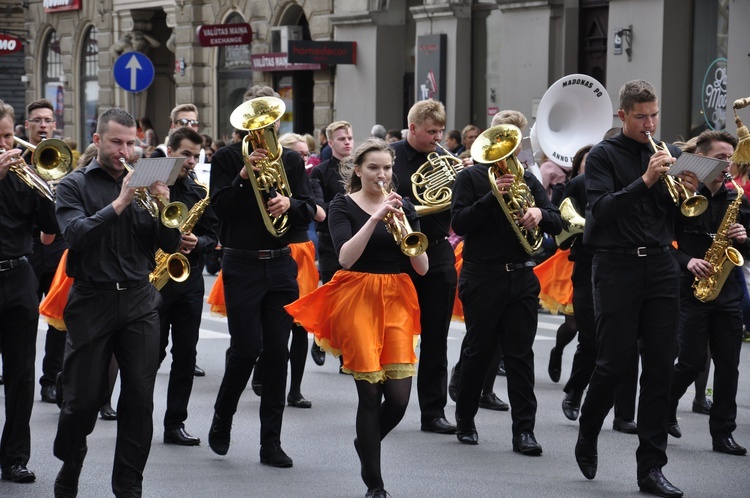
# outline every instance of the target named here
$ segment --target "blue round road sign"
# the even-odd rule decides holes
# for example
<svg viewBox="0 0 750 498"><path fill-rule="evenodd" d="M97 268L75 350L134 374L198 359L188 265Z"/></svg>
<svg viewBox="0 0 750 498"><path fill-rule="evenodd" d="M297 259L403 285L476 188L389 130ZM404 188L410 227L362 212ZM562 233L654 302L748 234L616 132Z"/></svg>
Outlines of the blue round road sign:
<svg viewBox="0 0 750 498"><path fill-rule="evenodd" d="M116 83L125 90L131 92L141 92L150 86L154 79L155 71L153 64L148 57L139 52L132 51L124 53L118 57L113 66L113 73Z"/></svg>

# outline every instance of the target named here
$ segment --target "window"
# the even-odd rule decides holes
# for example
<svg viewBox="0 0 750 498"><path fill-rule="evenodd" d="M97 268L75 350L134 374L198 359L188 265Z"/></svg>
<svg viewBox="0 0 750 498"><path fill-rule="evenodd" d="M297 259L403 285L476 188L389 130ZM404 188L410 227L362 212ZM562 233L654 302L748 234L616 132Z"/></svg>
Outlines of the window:
<svg viewBox="0 0 750 498"><path fill-rule="evenodd" d="M62 68L62 61L60 49L60 44L55 31L52 31L49 36L45 48L42 70L43 80L44 96L53 104L56 123L56 132L58 135L63 133L64 125L64 88L60 79L63 73Z"/></svg>
<svg viewBox="0 0 750 498"><path fill-rule="evenodd" d="M93 140L93 133L95 132L98 116L97 104L99 97L98 68L98 47L97 38L98 32L97 28L92 26L82 44L80 75L80 87L79 104L81 111L81 127L80 131L81 143L79 150L83 151Z"/></svg>

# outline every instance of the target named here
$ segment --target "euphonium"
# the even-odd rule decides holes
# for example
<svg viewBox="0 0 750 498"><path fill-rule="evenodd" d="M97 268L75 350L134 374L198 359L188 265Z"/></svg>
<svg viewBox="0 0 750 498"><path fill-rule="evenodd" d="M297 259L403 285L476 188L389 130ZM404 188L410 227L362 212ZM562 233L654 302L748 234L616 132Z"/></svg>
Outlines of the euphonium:
<svg viewBox="0 0 750 498"><path fill-rule="evenodd" d="M585 218L581 215L575 199L567 196L561 203L559 208L563 224L563 229L561 233L555 236L555 241L560 248L565 248L564 246L570 239L576 235L583 233L585 224Z"/></svg>
<svg viewBox="0 0 750 498"><path fill-rule="evenodd" d="M401 217L395 215L390 211L383 220L386 224L386 228L393 236L395 241L399 246L403 254L411 257L420 255L425 252L428 246L428 242L426 237L423 233L413 231L406 217L405 213L401 210ZM378 182L385 198L388 195L383 182Z"/></svg>
<svg viewBox="0 0 750 498"><path fill-rule="evenodd" d="M701 215L708 208L708 200L703 196L696 193L690 194L680 180L680 179L665 173L661 175L661 179L664 181L671 198L676 205L680 205L680 212L687 217L695 217ZM651 135L647 130L645 133L655 152L662 150L666 151L671 156L664 141L657 145ZM686 199L680 204L680 188L685 195Z"/></svg>
<svg viewBox="0 0 750 498"><path fill-rule="evenodd" d="M471 157L476 163L490 164L488 171L488 176L492 191L516 234L522 246L528 254L532 254L540 248L543 240L542 233L538 226L528 230L521 225L520 221L528 209L535 206L535 200L528 186L523 179L524 169L518 162L514 154L522 139L522 132L518 127L508 124L502 124L491 128L480 134L471 147ZM506 193L501 193L497 187L496 177L509 173L516 177Z"/></svg>
<svg viewBox="0 0 750 498"><path fill-rule="evenodd" d="M276 237L280 237L291 227L290 219L286 213L279 216L271 215L267 207L268 200L280 193L287 197L292 197L281 157L282 149L278 143L276 123L285 113L285 104L281 99L274 97L260 97L246 101L234 110L229 119L234 128L248 131L248 135L242 141L242 153L248 174L266 229ZM252 150L263 149L268 152L268 157L252 166L247 159Z"/></svg>
<svg viewBox="0 0 750 498"><path fill-rule="evenodd" d="M732 246L732 242L727 235L729 229L736 222L744 193L743 188L726 172L725 179L732 182L737 192L737 197L728 207L711 245L703 258L713 266L713 272L709 277L705 278L696 277L692 286L694 290L694 297L703 302L710 302L717 298L729 274L735 267L744 265L744 258L737 249Z"/></svg>
<svg viewBox="0 0 750 498"><path fill-rule="evenodd" d="M13 141L27 148L32 154L31 162L34 168L29 167L20 157L10 168L23 182L31 188L39 191L42 195L54 203L55 195L48 182L59 181L72 170L72 152L68 145L60 139L44 139L36 146L15 136ZM5 152L5 149L0 148L0 153Z"/></svg>
<svg viewBox="0 0 750 498"><path fill-rule="evenodd" d="M412 189L415 198L422 205L415 205L416 212L420 216L440 212L450 208L453 184L458 174L463 168L463 164L460 159L448 153L440 155L436 152L430 152L427 157L427 161L421 165L411 177Z"/></svg>

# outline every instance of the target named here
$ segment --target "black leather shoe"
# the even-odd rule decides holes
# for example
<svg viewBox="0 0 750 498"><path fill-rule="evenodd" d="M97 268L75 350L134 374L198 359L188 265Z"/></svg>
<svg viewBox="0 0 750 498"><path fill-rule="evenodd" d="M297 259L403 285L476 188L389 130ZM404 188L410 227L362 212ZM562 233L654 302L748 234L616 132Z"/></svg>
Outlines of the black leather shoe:
<svg viewBox="0 0 750 498"><path fill-rule="evenodd" d="M641 492L648 493L663 497L683 497L683 492L669 482L658 468L652 468L649 472L646 478L637 480Z"/></svg>
<svg viewBox="0 0 750 498"><path fill-rule="evenodd" d="M497 375L500 376L506 376L506 372L504 359L501 359L501 360L498 366Z"/></svg>
<svg viewBox="0 0 750 498"><path fill-rule="evenodd" d="M732 455L739 455L737 456L745 455L747 452L746 448L743 447L736 443L732 436L724 438L717 438L713 439L713 451L724 453Z"/></svg>
<svg viewBox="0 0 750 498"><path fill-rule="evenodd" d="M562 410L566 418L572 421L577 420L580 412L580 405L583 391L576 390L572 390L566 394L562 402Z"/></svg>
<svg viewBox="0 0 750 498"><path fill-rule="evenodd" d="M200 444L200 438L190 435L183 427L164 431L164 444L174 444L184 446L196 446Z"/></svg>
<svg viewBox="0 0 750 498"><path fill-rule="evenodd" d="M117 420L117 413L111 406L107 406L100 409L100 416L103 420L114 421L112 420Z"/></svg>
<svg viewBox="0 0 750 498"><path fill-rule="evenodd" d="M280 468L289 468L293 466L293 461L283 450L279 444L270 444L268 445L262 445L260 451L260 463Z"/></svg>
<svg viewBox="0 0 750 498"><path fill-rule="evenodd" d="M431 432L441 434L456 434L456 426L452 424L444 417L440 417L427 421L423 421L421 424L421 430L425 432Z"/></svg>
<svg viewBox="0 0 750 498"><path fill-rule="evenodd" d="M53 385L45 385L41 387L41 401L48 403L56 403L57 394L56 391L56 387Z"/></svg>
<svg viewBox="0 0 750 498"><path fill-rule="evenodd" d="M288 405L298 408L311 408L312 404L311 402L305 398L301 394L294 396L290 393L287 397L287 401Z"/></svg>
<svg viewBox="0 0 750 498"><path fill-rule="evenodd" d="M596 475L598 464L598 460L597 441L588 441L579 433L575 449L575 455L579 468L584 476L589 480L593 479Z"/></svg>
<svg viewBox="0 0 750 498"><path fill-rule="evenodd" d="M323 366L325 362L325 358L326 354L320 347L317 343L313 342L310 351L311 358L312 358L314 363L319 366Z"/></svg>
<svg viewBox="0 0 750 498"><path fill-rule="evenodd" d="M562 350L558 350L555 346L551 349L550 356L548 366L548 373L551 380L556 383L559 382L561 376Z"/></svg>
<svg viewBox="0 0 750 498"><path fill-rule="evenodd" d="M682 437L682 433L680 428L677 422L668 422L668 427L667 425L668 433L669 435L675 438L680 438Z"/></svg>
<svg viewBox="0 0 750 498"><path fill-rule="evenodd" d="M215 413L212 422L208 437L208 442L211 449L218 455L226 455L230 446L231 436L231 429L232 421L231 417L226 420L222 419Z"/></svg>
<svg viewBox="0 0 750 498"><path fill-rule="evenodd" d="M367 494L366 492L365 498L386 498L390 496L382 487L377 487L379 488L374 488L368 489Z"/></svg>
<svg viewBox="0 0 750 498"><path fill-rule="evenodd" d="M474 445L478 445L478 433L474 422L473 420L469 422L465 422L457 423L456 433L458 441L463 444Z"/></svg>
<svg viewBox="0 0 750 498"><path fill-rule="evenodd" d="M194 370L194 377L203 377L206 375L205 371L201 368L199 366L195 365Z"/></svg>
<svg viewBox="0 0 750 498"><path fill-rule="evenodd" d="M695 413L710 415L710 411L712 406L712 401L707 398L703 398L702 400L694 399L692 405L692 411Z"/></svg>
<svg viewBox="0 0 750 498"><path fill-rule="evenodd" d="M84 447L79 453L68 461L64 462L55 480L54 487L54 494L55 498L75 498L78 493L78 489L79 479L84 459L88 448Z"/></svg>
<svg viewBox="0 0 750 498"><path fill-rule="evenodd" d="M507 403L502 400L493 392L488 394L482 394L479 401L479 407L482 408L499 411L508 411L510 407Z"/></svg>
<svg viewBox="0 0 750 498"><path fill-rule="evenodd" d="M26 468L25 464L21 463L17 463L7 468L2 469L2 480L10 481L16 483L30 483L35 481L35 474Z"/></svg>
<svg viewBox="0 0 750 498"><path fill-rule="evenodd" d="M448 386L448 393L451 399L455 402L457 398L457 394L458 378L459 375L455 365L451 371L451 375Z"/></svg>
<svg viewBox="0 0 750 498"><path fill-rule="evenodd" d="M513 452L519 452L524 455L531 456L538 456L542 454L542 447L535 439L534 435L528 432L524 432L513 438Z"/></svg>
<svg viewBox="0 0 750 498"><path fill-rule="evenodd" d="M637 425L635 421L629 420L625 420L616 416L613 422L613 430L627 434L637 434Z"/></svg>

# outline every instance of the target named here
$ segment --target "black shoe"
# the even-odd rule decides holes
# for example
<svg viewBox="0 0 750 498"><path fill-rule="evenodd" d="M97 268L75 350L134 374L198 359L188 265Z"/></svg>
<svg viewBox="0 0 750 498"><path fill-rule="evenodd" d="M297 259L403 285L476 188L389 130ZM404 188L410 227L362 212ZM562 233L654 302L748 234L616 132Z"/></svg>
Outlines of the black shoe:
<svg viewBox="0 0 750 498"><path fill-rule="evenodd" d="M3 385L4 384L4 380L1 374L0 377L0 385Z"/></svg>
<svg viewBox="0 0 750 498"><path fill-rule="evenodd" d="M739 455L737 456L745 455L747 452L746 448L743 447L736 443L732 436L724 438L717 438L713 439L713 451L724 453L732 455Z"/></svg>
<svg viewBox="0 0 750 498"><path fill-rule="evenodd" d="M18 463L2 470L2 480L9 481L16 483L30 483L35 481L35 474L26 468L25 464L21 463Z"/></svg>
<svg viewBox="0 0 750 498"><path fill-rule="evenodd" d="M703 398L702 400L694 399L692 405L692 411L695 413L710 415L710 411L712 406L712 401L707 398Z"/></svg>
<svg viewBox="0 0 750 498"><path fill-rule="evenodd" d="M459 375L456 369L456 366L454 366L451 371L451 375L448 386L448 393L451 399L455 402L457 398L458 377Z"/></svg>
<svg viewBox="0 0 750 498"><path fill-rule="evenodd" d="M54 482L54 494L55 498L75 498L78 493L78 489L79 479L84 459L88 448L84 447L77 455L68 461L64 462Z"/></svg>
<svg viewBox="0 0 750 498"><path fill-rule="evenodd" d="M629 420L625 420L616 416L613 422L613 430L623 433L628 434L637 434L637 425L635 421Z"/></svg>
<svg viewBox="0 0 750 498"><path fill-rule="evenodd" d="M211 449L218 455L226 455L230 446L231 436L231 429L232 421L231 417L226 420L222 419L215 413L212 422L208 437L208 442Z"/></svg>
<svg viewBox="0 0 750 498"><path fill-rule="evenodd" d="M423 421L421 424L421 431L428 432L432 432L440 434L456 434L456 426L452 424L444 417L439 417L428 421Z"/></svg>
<svg viewBox="0 0 750 498"><path fill-rule="evenodd" d="M111 421L116 420L117 420L117 412L110 406L106 407L104 407L99 410L100 416L103 420Z"/></svg>
<svg viewBox="0 0 750 498"><path fill-rule="evenodd" d="M578 464L579 468L585 477L590 480L596 476L598 461L597 443L596 440L590 441L587 440L579 433L575 448L575 457Z"/></svg>
<svg viewBox="0 0 750 498"><path fill-rule="evenodd" d="M311 357L316 365L323 366L325 362L326 356L325 352L323 351L317 343L313 342L311 347L310 352Z"/></svg>
<svg viewBox="0 0 750 498"><path fill-rule="evenodd" d="M260 451L260 463L280 468L288 468L293 466L293 461L283 450L280 445L281 444L277 444L262 445Z"/></svg>
<svg viewBox="0 0 750 498"><path fill-rule="evenodd" d="M301 394L293 396L290 392L287 397L287 401L288 405L298 408L311 408L312 404L311 402L305 398Z"/></svg>
<svg viewBox="0 0 750 498"><path fill-rule="evenodd" d="M668 433L669 435L675 438L680 438L682 437L682 433L680 428L677 422L668 422L668 427L667 425Z"/></svg>
<svg viewBox="0 0 750 498"><path fill-rule="evenodd" d="M551 349L548 367L548 373L551 380L556 383L559 382L561 375L562 349L558 351L557 347L554 347Z"/></svg>
<svg viewBox="0 0 750 498"><path fill-rule="evenodd" d="M572 421L577 420L580 412L580 404L583 393L584 392L574 389L567 393L566 393L562 403L562 410L566 418Z"/></svg>
<svg viewBox="0 0 750 498"><path fill-rule="evenodd" d="M535 439L534 435L528 432L524 432L513 438L513 452L519 452L524 455L531 456L538 456L542 454L542 447Z"/></svg>
<svg viewBox="0 0 750 498"><path fill-rule="evenodd" d="M368 489L367 494L366 492L365 498L386 498L390 496L382 487L377 487L379 488L374 488Z"/></svg>
<svg viewBox="0 0 750 498"><path fill-rule="evenodd" d="M164 444L174 444L184 446L196 446L200 444L200 438L191 435L182 427L164 431Z"/></svg>
<svg viewBox="0 0 750 498"><path fill-rule="evenodd" d="M474 422L473 420L469 422L465 422L457 423L456 433L458 441L463 444L474 445L478 445L478 433Z"/></svg>
<svg viewBox="0 0 750 498"><path fill-rule="evenodd" d="M41 388L41 401L48 403L56 403L57 394L55 385L43 385Z"/></svg>
<svg viewBox="0 0 750 498"><path fill-rule="evenodd" d="M206 375L205 371L201 368L199 366L195 365L194 370L194 377L203 377Z"/></svg>
<svg viewBox="0 0 750 498"><path fill-rule="evenodd" d="M479 407L482 408L499 411L508 411L510 407L507 403L502 400L493 392L488 394L482 394L479 401Z"/></svg>
<svg viewBox="0 0 750 498"><path fill-rule="evenodd" d="M649 472L646 478L637 480L641 492L648 493L663 497L683 497L683 492L673 485L665 478L660 469L656 468L652 468Z"/></svg>
<svg viewBox="0 0 750 498"><path fill-rule="evenodd" d="M506 372L504 359L501 359L501 360L498 366L497 375L500 376L506 376Z"/></svg>

